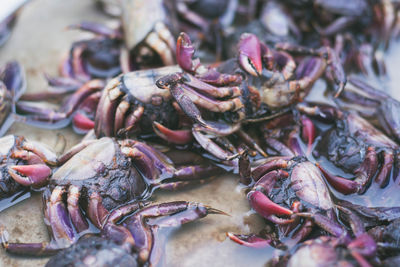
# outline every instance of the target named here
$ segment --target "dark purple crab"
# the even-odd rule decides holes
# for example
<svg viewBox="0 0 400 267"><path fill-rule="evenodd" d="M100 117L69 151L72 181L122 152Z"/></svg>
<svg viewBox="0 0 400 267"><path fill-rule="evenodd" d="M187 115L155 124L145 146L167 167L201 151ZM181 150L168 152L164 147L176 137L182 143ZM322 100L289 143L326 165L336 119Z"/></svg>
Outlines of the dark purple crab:
<svg viewBox="0 0 400 267"><path fill-rule="evenodd" d="M322 74L327 66L331 68L329 72L337 84L337 91L341 91L346 83L345 76L340 66L334 65L338 63L334 58L334 52L327 47L317 50L283 44L276 46L279 50L316 55L319 56L304 61L297 69L294 59L288 53L269 49L266 45L262 44L254 34L243 34L239 46L238 64L230 61L222 65L221 69L230 67L230 71L226 73L215 68L207 67L201 64L198 59L193 60L194 49L188 36L182 33L178 39L177 50L177 60L180 66L186 73L176 73L162 78L157 81L157 86L164 89L168 89L186 114L195 122L207 128L214 128L203 120L199 111L195 104L209 111L219 113L232 111L236 113L232 120L238 122L249 120L254 116L260 117L259 113L260 106L266 105L271 109L281 109L295 103L303 96L301 92L307 91ZM243 84L243 76L240 72L240 68L249 74L248 82ZM290 81L296 69L298 77ZM326 63L321 57L327 58L330 63ZM240 86L240 90L233 90L236 86Z"/></svg>
<svg viewBox="0 0 400 267"><path fill-rule="evenodd" d="M383 130L389 137L398 142L400 142L400 119L398 115L400 108L400 102L395 99L385 92L377 89L358 77L349 77L349 85L345 89L339 100L342 100L339 104L345 107L350 103L352 108L357 110L363 117L374 123L374 125Z"/></svg>
<svg viewBox="0 0 400 267"><path fill-rule="evenodd" d="M336 216L336 208L322 174L318 168L312 163L300 157L290 159L286 157L268 158L263 164L249 172L255 183L247 196L251 206L256 212L271 222L278 225L281 236L291 236L291 241L287 244L291 246L305 239L312 231L315 225L317 225L327 232L334 236L342 238L346 240L349 238L347 230L338 223ZM255 235L237 235L232 233L228 233L229 238L240 244L251 247L265 247L272 241Z"/></svg>
<svg viewBox="0 0 400 267"><path fill-rule="evenodd" d="M176 167L169 158L157 150L141 142L128 139L119 141L106 137L101 139L85 141L77 145L58 159L58 164L63 164L54 173L48 181L48 188L43 195L45 215L52 241L47 246L40 243L31 245L32 254L51 253L55 250L66 247L75 242L78 236L88 231L89 225L86 217L97 228L102 229L110 211L127 202L142 200L150 197L153 190L160 188L170 190L174 190L193 183L202 183L212 175L221 174L221 169L208 164ZM63 221L60 221L59 217L63 218L67 217L72 226L66 228ZM192 158L187 158L182 164L190 164ZM15 248L23 250L24 246L20 247Z"/></svg>
<svg viewBox="0 0 400 267"><path fill-rule="evenodd" d="M313 118L333 126L321 134L322 138L319 142L316 148L316 156L324 155L331 162L341 169L354 175L354 179L349 179L333 175L324 170L325 176L331 185L340 192L346 194L357 193L362 194L366 191L373 179L381 187L385 187L389 182L393 172L393 179L396 180L398 173L397 153L399 145L377 129L366 120L354 113L342 111L332 106L324 105L318 105L312 106L305 104L300 104L296 107L302 112Z"/></svg>
<svg viewBox="0 0 400 267"><path fill-rule="evenodd" d="M161 251L154 248L157 237L157 233L159 229L167 227L176 227L199 219L211 214L226 214L221 211L217 210L205 205L198 203L183 201L170 202L152 205L147 207L140 203L136 203L126 204L108 213L106 218L100 228L100 237L92 237L88 239L84 238L80 240L78 235L72 230L72 226L66 213L60 212L54 220L59 221L60 233L65 236L58 236L58 238L68 238L74 241L72 246L67 245L67 249L62 251L56 256L50 260L47 266L54 264L65 266L73 263L80 264L103 266L108 262L122 262L126 263L127 260L133 260L129 266L141 266L147 264L156 264L159 259ZM2 235L2 243L7 252L28 255L54 254L61 250L59 246L49 250L49 244L43 249L38 248L36 244L31 244L9 243L6 238L6 234L3 230ZM106 249L110 249L105 257L102 256Z"/></svg>
<svg viewBox="0 0 400 267"><path fill-rule="evenodd" d="M177 25L177 20L175 11L169 3L157 0L149 1L124 1L120 3L122 12L120 18L120 22L118 26L113 28L98 23L88 22L83 22L69 27L73 29L79 29L91 32L95 34L95 38L75 42L72 46L68 57L62 63L60 69L62 76L80 80L85 82L93 78L111 78L121 73L139 69L166 65L170 65L174 63L174 49L175 41L173 32ZM145 14L153 14L149 17Z"/></svg>
<svg viewBox="0 0 400 267"><path fill-rule="evenodd" d="M11 197L21 192L25 188L31 186L41 186L45 185L52 172L51 167L55 167L57 160L55 153L44 145L37 142L26 140L24 137L11 135L8 135L0 138L0 156L1 160L0 165L0 200Z"/></svg>
<svg viewBox="0 0 400 267"><path fill-rule="evenodd" d="M297 68L294 60L287 52L270 49L265 45L253 34L243 34L240 42L238 59L228 61L217 68L207 67L201 64L198 59L193 60L194 48L188 36L183 32L178 39L177 50L177 60L180 66L185 72L172 74L157 80L157 87L169 90L174 98L188 117L192 119L197 125L193 135L200 144L217 147L213 150L224 150L209 139L208 135L222 137L235 133L240 127L242 123L247 123L267 120L286 112L288 107L301 99L312 85L323 73L325 68L329 69L330 76L334 77L340 93L345 83L345 76L340 66L336 66L334 52L328 48L323 48L319 50L315 50L291 46L283 45L278 49L289 50L299 53L309 53L320 56L304 60ZM204 120L203 115L208 116L212 113L212 120L208 121ZM322 57L327 57L330 63L328 65ZM230 157L220 153L225 160ZM293 79L295 69L297 78ZM202 133L207 132L207 136Z"/></svg>

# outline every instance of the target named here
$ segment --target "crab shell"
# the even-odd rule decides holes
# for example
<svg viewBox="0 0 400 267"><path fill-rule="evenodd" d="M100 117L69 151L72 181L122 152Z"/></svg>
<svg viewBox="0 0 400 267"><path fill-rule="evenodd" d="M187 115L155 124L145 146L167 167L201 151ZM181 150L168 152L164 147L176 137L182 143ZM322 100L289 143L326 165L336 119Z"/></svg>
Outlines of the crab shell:
<svg viewBox="0 0 400 267"><path fill-rule="evenodd" d="M178 115L172 104L173 98L168 90L159 89L155 84L155 80L172 72L180 71L180 67L175 66L161 67L163 68L136 71L121 75L110 81L104 90L96 113L96 120L95 125L96 135L100 136L104 135L108 136L117 134L121 126L115 126L114 122L121 120L109 117L116 117L119 109L125 108L129 110L125 112L132 115L124 115L123 120L128 121L133 118L135 121L133 129L145 133L153 133L153 121L159 122L169 128L176 128L178 124ZM135 110L142 109L144 114L135 117ZM107 125L110 123L114 125Z"/></svg>
<svg viewBox="0 0 400 267"><path fill-rule="evenodd" d="M128 201L141 198L147 193L147 185L142 176L132 164L131 160L121 153L119 144L114 140L110 138L103 138L91 144L77 154L64 164L54 173L50 182L51 186L66 185L75 185L85 189L83 195L89 197L92 193L97 192L102 196L104 207L109 210Z"/></svg>
<svg viewBox="0 0 400 267"><path fill-rule="evenodd" d="M333 202L332 200L326 184L322 176L320 171L313 163L309 162L303 162L296 165L293 169L291 175L291 182L292 188L295 192L297 196L304 201L311 204L316 207L323 210L328 210L333 209Z"/></svg>
<svg viewBox="0 0 400 267"><path fill-rule="evenodd" d="M174 24L172 21L173 14L173 10L168 8L168 10L164 0L137 0L133 1L129 0L122 0L122 24L124 32L124 37L127 48L130 50L134 48L145 39L150 32L161 23Z"/></svg>

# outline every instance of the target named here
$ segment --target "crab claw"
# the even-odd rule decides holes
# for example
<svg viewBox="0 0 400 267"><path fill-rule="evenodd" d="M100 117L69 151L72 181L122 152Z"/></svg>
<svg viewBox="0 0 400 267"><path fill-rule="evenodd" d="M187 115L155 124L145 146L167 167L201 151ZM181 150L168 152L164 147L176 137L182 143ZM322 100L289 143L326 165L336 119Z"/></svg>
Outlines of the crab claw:
<svg viewBox="0 0 400 267"><path fill-rule="evenodd" d="M241 245L243 245L247 247L258 248L263 248L269 246L271 241L266 239L264 239L254 235L239 235L228 232L227 235L231 240Z"/></svg>
<svg viewBox="0 0 400 267"><path fill-rule="evenodd" d="M247 33L242 34L238 45L239 55L239 64L245 71L254 76L259 76L262 71L262 64L261 45L259 39L253 34Z"/></svg>
<svg viewBox="0 0 400 267"><path fill-rule="evenodd" d="M292 215L293 213L292 211L277 204L272 201L265 195L262 192L258 191L250 191L247 196L252 207L257 213L268 219L271 215Z"/></svg>
<svg viewBox="0 0 400 267"><path fill-rule="evenodd" d="M24 186L40 186L46 183L51 174L51 169L47 165L41 164L35 164L33 165L16 165L8 167L8 172L13 179L18 183Z"/></svg>
<svg viewBox="0 0 400 267"><path fill-rule="evenodd" d="M195 51L193 46L189 37L186 33L182 32L179 36L177 40L176 53L177 61L180 67L184 70L191 73L195 71L195 65L192 59L193 56Z"/></svg>
<svg viewBox="0 0 400 267"><path fill-rule="evenodd" d="M302 126L303 124L302 131L302 136L307 142L307 154L310 155L312 150L312 145L315 139L316 133L315 127L312 121L307 117L303 115L302 117L301 115Z"/></svg>
<svg viewBox="0 0 400 267"><path fill-rule="evenodd" d="M157 122L153 122L153 128L155 133L161 138L169 142L176 144L186 144L190 143L193 139L192 133L191 130L171 130Z"/></svg>
<svg viewBox="0 0 400 267"><path fill-rule="evenodd" d="M73 120L73 124L75 129L78 129L79 132L87 132L92 129L93 129L95 125L94 121L89 118L85 115L79 112L78 112L74 115Z"/></svg>
<svg viewBox="0 0 400 267"><path fill-rule="evenodd" d="M358 183L352 180L337 176L331 174L321 167L319 163L316 163L316 165L321 171L324 175L324 176L331 186L340 192L346 195L349 194L355 193L359 190L359 186L360 187Z"/></svg>

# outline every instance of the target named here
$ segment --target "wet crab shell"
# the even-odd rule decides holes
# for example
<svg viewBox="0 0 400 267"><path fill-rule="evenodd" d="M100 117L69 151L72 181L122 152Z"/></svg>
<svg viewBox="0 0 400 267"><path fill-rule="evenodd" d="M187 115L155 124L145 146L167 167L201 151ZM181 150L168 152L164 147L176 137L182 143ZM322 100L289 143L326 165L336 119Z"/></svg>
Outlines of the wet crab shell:
<svg viewBox="0 0 400 267"><path fill-rule="evenodd" d="M103 138L90 145L75 155L58 169L53 175L49 185L54 186L63 185L61 186L76 185L83 189L83 196L88 198L92 193L97 192L102 196L104 207L108 210L126 202L144 197L148 189L147 185L142 176L129 159L121 153L119 144L114 140L110 138Z"/></svg>
<svg viewBox="0 0 400 267"><path fill-rule="evenodd" d="M176 66L170 66L162 68L136 71L124 74L110 81L104 90L96 113L96 124L95 128L97 136L103 136L118 135L119 130L121 130L118 126L103 125L115 122L121 119L110 119L110 116L116 116L117 111L122 107L121 102L128 106L123 119L126 127L128 121L135 120L134 126L132 131L144 134L153 133L153 122L155 121L169 128L175 129L178 125L179 119L177 111L172 105L173 100L169 91L160 89L155 85L155 81L159 78L171 72L180 71L180 68ZM138 118L134 111L142 107L143 113ZM104 128L109 128L110 130Z"/></svg>

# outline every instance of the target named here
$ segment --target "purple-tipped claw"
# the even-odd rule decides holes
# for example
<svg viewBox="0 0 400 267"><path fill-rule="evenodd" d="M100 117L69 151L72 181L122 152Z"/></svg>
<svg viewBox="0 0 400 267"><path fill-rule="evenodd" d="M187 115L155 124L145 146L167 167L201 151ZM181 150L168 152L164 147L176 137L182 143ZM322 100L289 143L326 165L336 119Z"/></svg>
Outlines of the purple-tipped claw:
<svg viewBox="0 0 400 267"><path fill-rule="evenodd" d="M51 174L51 169L47 165L41 164L36 164L32 165L19 165L11 166L7 169L12 178L18 183L24 186L40 186L46 183Z"/></svg>
<svg viewBox="0 0 400 267"><path fill-rule="evenodd" d="M243 245L247 247L258 248L262 248L270 246L270 240L264 239L254 235L239 235L228 232L227 235L231 240L241 245Z"/></svg>
<svg viewBox="0 0 400 267"><path fill-rule="evenodd" d="M342 177L336 176L331 174L321 167L319 163L316 163L317 166L321 171L324 175L324 176L331 186L340 192L346 195L349 194L356 193L359 189L360 185L356 182Z"/></svg>
<svg viewBox="0 0 400 267"><path fill-rule="evenodd" d="M254 76L259 76L262 71L262 65L261 46L260 42L257 36L253 34L247 33L242 34L238 45L239 55L239 64L245 71Z"/></svg>
<svg viewBox="0 0 400 267"><path fill-rule="evenodd" d="M315 127L312 121L307 117L303 115L302 117L301 115L302 127L302 136L305 141L307 141L307 155L310 155L312 149L312 145L315 139L316 133Z"/></svg>
<svg viewBox="0 0 400 267"><path fill-rule="evenodd" d="M292 211L277 204L272 201L265 195L262 192L258 191L250 191L247 196L252 207L257 213L268 219L271 215L292 215L293 213Z"/></svg>
<svg viewBox="0 0 400 267"><path fill-rule="evenodd" d="M193 57L195 51L193 46L189 37L186 33L182 32L179 36L177 40L176 53L177 61L180 67L184 70L191 73L195 71L195 69L193 65L192 57Z"/></svg>

